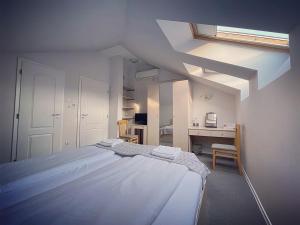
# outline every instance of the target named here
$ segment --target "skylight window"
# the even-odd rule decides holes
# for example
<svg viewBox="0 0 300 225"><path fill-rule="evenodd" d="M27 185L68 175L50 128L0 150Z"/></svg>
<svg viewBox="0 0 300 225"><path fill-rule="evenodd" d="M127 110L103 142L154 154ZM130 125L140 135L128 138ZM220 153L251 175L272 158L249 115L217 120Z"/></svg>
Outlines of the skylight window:
<svg viewBox="0 0 300 225"><path fill-rule="evenodd" d="M256 30L240 28L223 26L210 25L200 24L191 24L191 26L194 38L200 38L198 39L208 38L225 41L235 42L254 45L270 47L281 48L288 49L289 45L289 35L284 33L280 33L265 31Z"/></svg>

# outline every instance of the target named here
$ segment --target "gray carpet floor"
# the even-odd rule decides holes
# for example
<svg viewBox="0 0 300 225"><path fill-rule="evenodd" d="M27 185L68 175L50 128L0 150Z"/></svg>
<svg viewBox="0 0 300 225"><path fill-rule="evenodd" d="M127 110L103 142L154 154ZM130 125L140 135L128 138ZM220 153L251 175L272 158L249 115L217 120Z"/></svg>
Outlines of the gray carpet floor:
<svg viewBox="0 0 300 225"><path fill-rule="evenodd" d="M225 160L219 159L215 171L211 170L211 174L207 177L206 191L206 195L203 201L203 203L198 224L205 225L264 225L266 224L261 213L260 212L256 202L244 177L239 175L233 161L224 159ZM211 157L202 155L197 157L211 169Z"/></svg>

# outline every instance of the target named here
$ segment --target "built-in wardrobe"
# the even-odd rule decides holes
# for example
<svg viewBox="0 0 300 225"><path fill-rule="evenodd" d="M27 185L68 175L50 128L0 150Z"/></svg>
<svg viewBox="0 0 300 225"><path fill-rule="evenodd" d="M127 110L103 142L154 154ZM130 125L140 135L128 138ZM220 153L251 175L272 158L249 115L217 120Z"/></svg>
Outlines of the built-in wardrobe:
<svg viewBox="0 0 300 225"><path fill-rule="evenodd" d="M183 81L179 81L173 82L173 138L173 146L178 147L179 147L184 151L188 151L189 147L189 143L188 130L190 122L191 112L191 107L192 99L190 82L187 80L181 80Z"/></svg>
<svg viewBox="0 0 300 225"><path fill-rule="evenodd" d="M172 82L172 92L170 93L172 96L172 113L173 115L171 119L170 124L172 123L172 137L172 146L176 147L180 147L184 151L188 151L189 146L188 129L190 123L191 109L191 101L192 103L190 81L186 80ZM160 107L161 109L160 100L160 83L148 85L147 112L148 110L148 144L152 145L156 145L160 144Z"/></svg>

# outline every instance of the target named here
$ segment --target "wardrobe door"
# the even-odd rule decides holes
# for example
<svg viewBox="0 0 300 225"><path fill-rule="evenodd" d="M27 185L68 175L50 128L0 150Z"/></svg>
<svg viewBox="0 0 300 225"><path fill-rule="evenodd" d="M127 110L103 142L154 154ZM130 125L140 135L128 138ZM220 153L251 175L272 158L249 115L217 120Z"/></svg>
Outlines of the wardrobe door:
<svg viewBox="0 0 300 225"><path fill-rule="evenodd" d="M84 77L81 77L80 82L80 115L79 138L79 147L95 144L101 140L108 137L108 124L109 102L109 93L108 91L109 87L107 83L99 81Z"/></svg>
<svg viewBox="0 0 300 225"><path fill-rule="evenodd" d="M173 83L173 100L174 98L173 107L173 146L175 147L179 147L184 151L188 151L189 139L188 134L188 130L190 119L190 112L191 98L190 85L188 80L184 80L182 81L177 81Z"/></svg>
<svg viewBox="0 0 300 225"><path fill-rule="evenodd" d="M20 100L18 134L17 153L17 160L20 160L44 155L48 155L61 150L62 138L63 109L64 93L64 72L57 70L41 64L25 60L22 60L22 72L20 98Z"/></svg>

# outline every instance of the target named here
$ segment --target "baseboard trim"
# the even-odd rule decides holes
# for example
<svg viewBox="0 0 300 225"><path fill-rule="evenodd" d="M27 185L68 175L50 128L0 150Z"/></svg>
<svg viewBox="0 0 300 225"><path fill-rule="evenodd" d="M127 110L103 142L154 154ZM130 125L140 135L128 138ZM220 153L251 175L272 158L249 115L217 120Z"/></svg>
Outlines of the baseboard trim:
<svg viewBox="0 0 300 225"><path fill-rule="evenodd" d="M248 176L244 168L242 166L242 170L245 177L247 183L256 201L260 211L263 216L265 221L267 225L272 225L272 224L262 204L252 184L249 177Z"/></svg>

